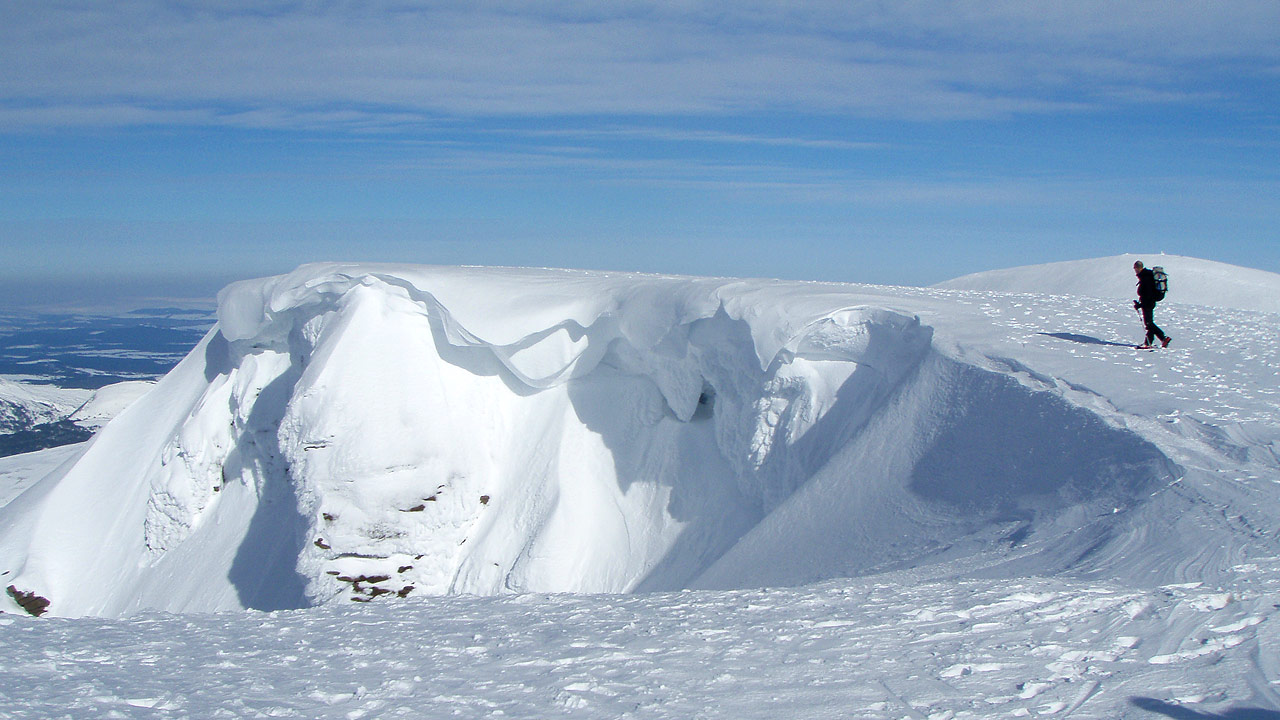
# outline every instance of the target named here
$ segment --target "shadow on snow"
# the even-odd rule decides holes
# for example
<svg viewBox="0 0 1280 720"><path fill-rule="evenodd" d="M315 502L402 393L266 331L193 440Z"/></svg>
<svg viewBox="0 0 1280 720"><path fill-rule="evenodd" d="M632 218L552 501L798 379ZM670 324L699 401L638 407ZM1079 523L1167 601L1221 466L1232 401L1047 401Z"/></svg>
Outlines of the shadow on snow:
<svg viewBox="0 0 1280 720"><path fill-rule="evenodd" d="M1107 341L1090 336L1072 333L1046 333L1042 332L1037 334L1063 340L1084 344L1131 348L1132 344Z"/></svg>
<svg viewBox="0 0 1280 720"><path fill-rule="evenodd" d="M1210 713L1197 711L1186 707L1147 697L1136 697L1130 699L1130 704L1145 711L1162 715L1178 720L1280 720L1280 712L1260 708L1234 707L1221 713Z"/></svg>

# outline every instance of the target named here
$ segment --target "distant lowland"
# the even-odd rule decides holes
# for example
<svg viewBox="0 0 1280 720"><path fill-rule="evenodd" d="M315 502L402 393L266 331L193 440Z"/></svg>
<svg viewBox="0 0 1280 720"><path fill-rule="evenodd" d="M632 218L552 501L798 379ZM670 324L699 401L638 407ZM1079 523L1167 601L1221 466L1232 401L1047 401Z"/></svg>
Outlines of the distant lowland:
<svg viewBox="0 0 1280 720"><path fill-rule="evenodd" d="M215 322L213 311L173 308L153 308L108 315L57 313L0 313L0 376L21 378L23 382L93 390L114 383L129 380L156 379L164 374L186 355Z"/></svg>

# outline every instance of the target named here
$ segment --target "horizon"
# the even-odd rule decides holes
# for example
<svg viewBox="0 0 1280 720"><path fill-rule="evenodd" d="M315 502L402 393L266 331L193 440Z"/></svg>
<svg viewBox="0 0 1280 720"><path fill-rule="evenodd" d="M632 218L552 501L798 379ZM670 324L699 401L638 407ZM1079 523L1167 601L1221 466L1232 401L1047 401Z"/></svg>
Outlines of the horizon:
<svg viewBox="0 0 1280 720"><path fill-rule="evenodd" d="M217 309L217 294L229 285L242 280L285 275L309 264L325 264L320 262L302 264L279 273L238 277L175 278L151 276L131 286L129 291L122 291L118 278L91 278L19 279L0 284L0 313L14 313L108 315L171 308L211 313ZM934 287L972 275L981 275L1056 264L1084 263L1111 258L1124 261L1117 266L1127 278L1129 271L1128 257L1157 258L1147 264L1184 260L1190 260L1249 270L1260 269L1162 252L1139 253L1123 252L1113 256L1032 263L1020 266L991 268L946 278L935 283L921 284L867 280L828 280L771 276L696 275L689 273L668 273L611 268L455 264L425 263L398 263L391 261L330 261L342 265L385 264L393 265L492 268L512 268L698 277L719 277L748 280L778 280L786 282L829 282L888 287Z"/></svg>
<svg viewBox="0 0 1280 720"><path fill-rule="evenodd" d="M1273 161L1280 143L1280 5L1268 2L1172 7L1152 2L956 6L754 2L726 9L712 3L508 6L499 3L367 4L358 7L128 1L105 7L83 2L0 9L0 189L0 307L64 300L104 304L142 296L208 301L229 280L286 273L304 262L328 261L544 267L925 286L980 271L1123 254L1135 246L1280 273L1280 172Z"/></svg>

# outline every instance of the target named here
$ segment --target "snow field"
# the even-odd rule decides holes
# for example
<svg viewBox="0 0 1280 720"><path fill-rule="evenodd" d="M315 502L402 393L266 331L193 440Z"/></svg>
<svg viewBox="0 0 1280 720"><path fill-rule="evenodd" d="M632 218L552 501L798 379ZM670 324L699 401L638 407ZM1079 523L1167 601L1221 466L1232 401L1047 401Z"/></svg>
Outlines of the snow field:
<svg viewBox="0 0 1280 720"><path fill-rule="evenodd" d="M453 596L264 614L141 615L129 620L0 618L7 656L0 673L0 705L7 717L254 718L572 717L733 718L919 718L1024 717L1128 718L1238 712L1276 706L1274 605L1279 559L1256 562L1256 571L1231 594L1195 584L1141 590L1051 578L1004 582L910 582L890 576L783 589L608 595Z"/></svg>
<svg viewBox="0 0 1280 720"><path fill-rule="evenodd" d="M1147 268L1163 267L1170 277L1167 302L1280 314L1280 275L1265 271L1195 258L1158 253L1138 254L1130 253L1118 256L1052 263L980 272L943 282L934 287L953 289L1048 294L1060 296L1086 296L1133 301L1136 282L1132 268L1135 261L1142 261Z"/></svg>
<svg viewBox="0 0 1280 720"><path fill-rule="evenodd" d="M16 456L0 458L0 507L6 505L23 492L62 464L83 452L83 444L56 447Z"/></svg>
<svg viewBox="0 0 1280 720"><path fill-rule="evenodd" d="M1136 324L1104 299L543 271L320 265L224 290L218 328L162 383L106 429L80 460L0 512L15 519L0 531L0 556L19 590L50 599L53 614L119 614L145 608L185 611L300 608L328 602L426 593L599 592L790 585L956 561L992 577L1073 572L1156 584L1217 578L1276 517L1249 495L1251 481L1275 476L1274 346L1250 346L1243 337L1274 325L1274 315L1176 305L1164 312L1187 350L1139 354L1116 340ZM1239 515L1224 518L1218 506L1241 503ZM103 476L131 478L122 488L101 483ZM1221 484L1224 471L1245 483Z"/></svg>
<svg viewBox="0 0 1280 720"><path fill-rule="evenodd" d="M0 672L0 710L18 717L559 717L1217 717L1272 718L1280 709L1276 598L1280 596L1280 345L1276 313L1169 303L1155 317L1175 341L1167 351L1135 352L1142 327L1127 301L1097 297L534 271L321 265L224 292L221 324L183 365L37 483L37 464L9 467L12 501L0 504L0 578L53 599L48 616L0 615L0 638L11 661ZM165 615L248 608L278 612Z"/></svg>
<svg viewBox="0 0 1280 720"><path fill-rule="evenodd" d="M588 592L794 584L1016 548L1018 573L1102 567L1071 549L1083 536L1136 549L1153 540L1123 530L1130 517L1111 515L1177 475L1152 444L995 371L932 352L932 330L900 310L876 306L909 298L893 292L777 283L572 274L471 270L465 285L451 269L314 266L288 276L234 286L224 293L219 326L191 356L103 437L37 502L41 521L24 505L5 510L23 518L6 540L16 588L50 600L53 614L118 614L141 608L193 611L290 608L411 593ZM125 493L98 482L103 475L137 478ZM508 295L524 293L527 317L515 316ZM1070 442L1044 442L1067 427ZM1114 554L1096 553L1122 575ZM147 421L146 435L125 428Z"/></svg>
<svg viewBox="0 0 1280 720"><path fill-rule="evenodd" d="M95 429L100 428L139 398L148 393L155 383L147 380L136 380L116 383L102 387L92 393L91 397L67 417L78 424Z"/></svg>
<svg viewBox="0 0 1280 720"><path fill-rule="evenodd" d="M25 429L37 424L53 422L65 418L93 395L93 391L61 388L19 382L10 379L0 378L0 432L12 432Z"/></svg>

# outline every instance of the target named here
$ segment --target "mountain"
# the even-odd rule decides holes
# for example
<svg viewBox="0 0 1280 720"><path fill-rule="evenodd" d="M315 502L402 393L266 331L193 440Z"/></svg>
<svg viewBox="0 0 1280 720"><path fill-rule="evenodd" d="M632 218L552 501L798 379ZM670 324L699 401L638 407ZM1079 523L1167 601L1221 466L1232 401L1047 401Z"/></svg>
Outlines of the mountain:
<svg viewBox="0 0 1280 720"><path fill-rule="evenodd" d="M12 381L0 378L0 432L7 433L28 429L34 425L53 422L64 419L91 396L91 391L61 388L45 385L36 385Z"/></svg>
<svg viewBox="0 0 1280 720"><path fill-rule="evenodd" d="M1179 302L1160 307L1160 320L1176 341L1167 351L1134 351L1141 326L1124 302L1092 296L949 290L531 270L325 264L230 287L221 294L220 322L177 368L85 443L0 459L0 578L8 593L0 624L0 715L7 717L559 717L815 717L1273 717L1277 711L1280 490L1277 315ZM305 608L293 612L190 613L185 611Z"/></svg>
<svg viewBox="0 0 1280 720"><path fill-rule="evenodd" d="M68 416L93 393L89 391L17 382L0 378L0 457L25 453L53 446L82 442L92 435L92 431L68 420Z"/></svg>
<svg viewBox="0 0 1280 720"><path fill-rule="evenodd" d="M126 381L105 386L95 390L87 390L21 383L0 379L0 416L7 420L2 425L6 432L0 433L0 457L6 457L85 441L130 403L147 392L155 383L148 381Z"/></svg>
<svg viewBox="0 0 1280 720"><path fill-rule="evenodd" d="M146 379L114 383L100 388L92 392L89 397L65 418L83 427L95 430L99 429L134 402L149 392L155 383Z"/></svg>
<svg viewBox="0 0 1280 720"><path fill-rule="evenodd" d="M1108 577L1124 583L1231 582L1236 564L1269 546L1255 528L1276 527L1276 348L1274 316L1185 305L1161 310L1175 350L1139 354L1125 343L1141 331L1132 314L1106 300L1074 295L1047 305L1032 296L849 285L546 270L315 264L283 276L235 283L219 295L218 324L172 372L109 423L75 456L0 509L0 572L9 582L9 611L118 616L148 608L177 612L288 608L427 595L755 588L897 571L924 578Z"/></svg>
<svg viewBox="0 0 1280 720"><path fill-rule="evenodd" d="M1184 303L1280 314L1280 274L1201 259L1161 254L1126 254L1120 256L1053 263L982 272L964 276L938 284L937 288L1059 295L1080 295L1131 300L1136 297L1133 263L1141 260L1147 267L1162 266L1170 277L1170 289L1165 303Z"/></svg>

